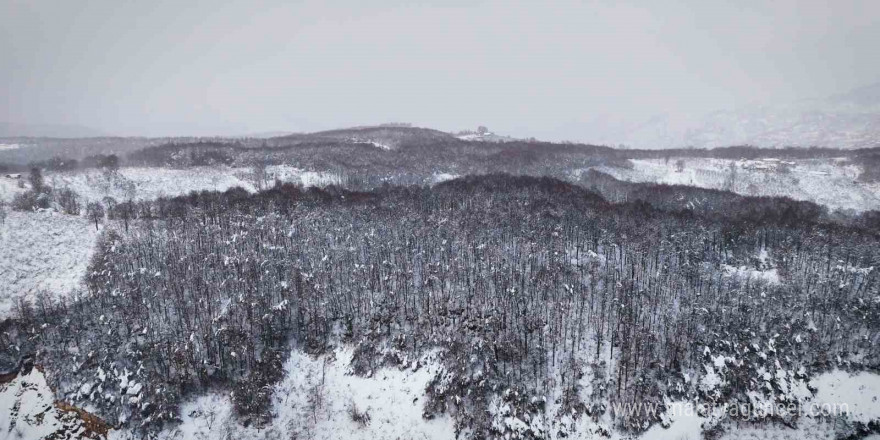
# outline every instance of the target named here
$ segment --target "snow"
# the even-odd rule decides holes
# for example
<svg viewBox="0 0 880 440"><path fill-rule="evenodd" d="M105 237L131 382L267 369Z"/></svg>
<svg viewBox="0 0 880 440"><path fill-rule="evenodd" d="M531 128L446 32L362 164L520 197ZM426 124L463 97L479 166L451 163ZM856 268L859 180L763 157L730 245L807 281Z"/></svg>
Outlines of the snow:
<svg viewBox="0 0 880 440"><path fill-rule="evenodd" d="M798 420L795 428L780 424L766 423L742 423L725 426L725 431L718 440L833 440L838 438L834 428L834 423L815 419L803 418Z"/></svg>
<svg viewBox="0 0 880 440"><path fill-rule="evenodd" d="M780 278L777 269L759 270L754 269L744 266L736 267L729 265L722 265L724 275L729 277L736 278L743 280L758 280L763 281L769 284L780 284Z"/></svg>
<svg viewBox="0 0 880 440"><path fill-rule="evenodd" d="M387 151L392 149L393 148L389 145L373 141L368 142L375 147Z"/></svg>
<svg viewBox="0 0 880 440"><path fill-rule="evenodd" d="M434 173L431 178L431 183L434 184L442 183L442 182L455 179L460 176L457 174L447 173Z"/></svg>
<svg viewBox="0 0 880 440"><path fill-rule="evenodd" d="M108 196L115 198L119 201L126 200L130 197L140 200L149 200L164 196L168 197L187 194L192 191L211 190L223 191L235 187L241 187L249 191L255 191L254 185L248 180L249 170L242 168L212 167L202 167L183 169L134 167L120 169L115 173L106 173L100 170L88 170L46 174L45 179L47 184L55 188L70 188L86 201L99 201Z"/></svg>
<svg viewBox="0 0 880 440"><path fill-rule="evenodd" d="M82 421L74 412L62 410L55 403L54 394L48 385L42 372L34 368L28 374L15 377L10 382L0 385L0 437L6 438L31 439L39 439L54 435L58 438L84 438L87 431Z"/></svg>
<svg viewBox="0 0 880 440"><path fill-rule="evenodd" d="M514 138L506 136L499 135L492 133L487 133L483 134L471 133L473 134L468 134L456 136L459 139L467 141L494 142L502 143L505 142L513 142L519 140Z"/></svg>
<svg viewBox="0 0 880 440"><path fill-rule="evenodd" d="M237 438L386 439L451 439L455 437L452 420L445 416L425 421L422 417L422 402L426 385L437 371L436 353L428 353L419 360L420 368L386 368L378 371L369 379L348 374L353 351L349 346L335 349L331 354L313 358L295 349L285 364L285 377L274 388L272 413L276 415L268 427L262 429L241 426L234 417L232 403L228 394L216 392L201 396L182 405L181 414L182 424L159 433L158 439ZM370 422L363 426L351 420L348 411L351 404L370 415ZM130 438L131 432L114 432L110 437L118 439Z"/></svg>
<svg viewBox="0 0 880 440"><path fill-rule="evenodd" d="M394 149L394 147L391 143L382 142L372 139L352 138L348 140L353 143L367 144L382 150L389 151Z"/></svg>
<svg viewBox="0 0 880 440"><path fill-rule="evenodd" d="M866 372L851 374L840 370L836 370L816 377L811 383L818 391L812 404L817 410L843 413L851 420L861 422L866 424L871 421L880 420L880 375Z"/></svg>
<svg viewBox="0 0 880 440"><path fill-rule="evenodd" d="M0 176L0 202L10 203L13 199L15 195L26 190L25 188L20 188L19 185L22 180L26 180L27 176L23 175L18 179L9 178L4 174Z"/></svg>
<svg viewBox="0 0 880 440"><path fill-rule="evenodd" d="M322 172L308 171L285 165L269 166L266 170L272 180L277 179L283 182L297 184L306 187L322 187L341 184L342 180L340 176L332 173Z"/></svg>
<svg viewBox="0 0 880 440"><path fill-rule="evenodd" d="M0 143L0 151L5 150L15 150L20 148L24 145L15 143L11 144L8 144Z"/></svg>
<svg viewBox="0 0 880 440"><path fill-rule="evenodd" d="M118 201L122 201L132 198L136 200L152 200L161 196L170 197L188 194L193 191L213 190L224 191L234 187L240 187L250 192L256 192L256 183L250 168L211 167L199 167L182 169L137 167L124 167L113 173L109 173L95 169L66 172L48 172L44 174L45 183L54 188L70 188L85 202L101 201L106 197L112 197ZM304 170L286 165L266 166L267 178L266 184L271 185L275 179L308 187L312 186L321 187L340 184L342 180L337 174ZM18 187L18 180L0 176L0 201L10 202L16 194L26 190Z"/></svg>
<svg viewBox="0 0 880 440"><path fill-rule="evenodd" d="M667 410L664 416L668 421L668 428L660 424L655 424L639 437L644 440L684 440L691 439L696 440L702 438L702 424L706 419L698 414L697 407L692 402L684 401L678 401L667 404Z"/></svg>
<svg viewBox="0 0 880 440"><path fill-rule="evenodd" d="M674 185L687 185L712 189L726 189L747 196L783 196L798 200L810 201L834 209L851 209L857 211L880 209L880 183L860 183L856 181L862 170L858 166L827 159L817 159L790 161L770 160L736 160L705 158L672 158L668 159L633 159L633 169L605 166L596 169L621 180L636 182L650 182ZM732 165L736 168L736 177L731 187L729 179ZM684 170L676 171L676 162L680 159L684 160Z"/></svg>
<svg viewBox="0 0 880 440"><path fill-rule="evenodd" d="M92 254L97 235L93 224L84 218L66 215L52 211L32 212L9 211L7 220L0 224L0 301L0 319L10 314L14 302L22 297L32 301L39 292L47 292L53 299L67 295L79 286Z"/></svg>

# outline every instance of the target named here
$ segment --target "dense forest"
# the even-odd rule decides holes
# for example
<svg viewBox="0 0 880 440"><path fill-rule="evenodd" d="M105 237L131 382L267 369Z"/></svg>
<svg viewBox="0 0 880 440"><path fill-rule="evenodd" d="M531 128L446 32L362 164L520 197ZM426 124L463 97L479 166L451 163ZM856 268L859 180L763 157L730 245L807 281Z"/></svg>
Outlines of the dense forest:
<svg viewBox="0 0 880 440"><path fill-rule="evenodd" d="M372 189L385 183L401 185L423 184L435 173L462 175L501 173L555 177L566 181L574 170L603 165L627 167L629 159L702 158L735 159L757 159L770 158L796 160L843 158L864 168L863 181L877 181L880 168L880 148L845 150L829 148L782 148L774 149L740 146L710 149L626 150L587 144L542 142L534 140L514 140L507 142L486 142L460 139L450 134L429 129L394 125L346 129L262 139L250 138L103 138L72 140L44 139L16 141L36 143L25 148L0 151L0 172L23 172L35 166L50 171L66 171L101 167L108 157L115 157L119 166L138 166L183 168L205 166L251 167L284 164L308 170L328 172L341 175L349 188Z"/></svg>
<svg viewBox="0 0 880 440"><path fill-rule="evenodd" d="M282 183L253 195L238 189L116 206L106 214L113 225L104 234L86 276L87 290L69 302L55 302L47 296L17 306L18 320L6 324L2 344L28 354L44 368L60 395L71 402L90 405L105 419L149 433L178 419L181 400L202 389L228 389L241 422L260 425L270 419L269 393L292 346L317 355L340 343L356 345L352 373L369 377L382 366L407 366L426 350L439 350L443 367L425 390L424 417L451 414L460 433L477 438L546 438L548 427L540 422L549 388L563 388L565 414L599 419L617 403L662 402L666 399L689 398L710 404L763 400L802 403L794 389L813 375L834 368L880 369L880 289L875 268L880 264L880 233L870 215L839 222L811 203L703 192L709 210L691 209L676 204L678 187L624 184L592 175L595 190L554 179L493 174L452 180L432 187L384 185L366 193L337 188L309 189ZM656 413L611 414L618 429L637 433L660 421ZM514 429L493 419L499 401L527 424ZM589 400L583 400L580 379L588 370L594 379ZM623 201L609 197L610 192L632 194Z"/></svg>

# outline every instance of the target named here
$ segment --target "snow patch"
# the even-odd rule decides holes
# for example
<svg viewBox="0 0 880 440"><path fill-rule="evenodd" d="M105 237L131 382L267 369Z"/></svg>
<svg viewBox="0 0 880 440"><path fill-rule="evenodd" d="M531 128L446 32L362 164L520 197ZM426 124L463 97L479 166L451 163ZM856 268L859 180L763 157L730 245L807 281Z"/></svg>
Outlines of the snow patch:
<svg viewBox="0 0 880 440"><path fill-rule="evenodd" d="M838 408L847 415L850 420L866 423L876 420L880 420L880 375L866 372L851 374L840 370L836 370L820 375L811 381L811 386L818 389L813 403L820 410L827 408Z"/></svg>

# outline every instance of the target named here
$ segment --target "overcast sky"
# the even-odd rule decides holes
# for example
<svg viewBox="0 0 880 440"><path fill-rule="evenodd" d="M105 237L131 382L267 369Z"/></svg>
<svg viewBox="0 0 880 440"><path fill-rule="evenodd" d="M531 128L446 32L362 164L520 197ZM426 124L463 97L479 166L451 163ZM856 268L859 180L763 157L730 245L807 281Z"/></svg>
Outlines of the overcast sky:
<svg viewBox="0 0 880 440"><path fill-rule="evenodd" d="M483 124L500 133L556 139L589 140L586 121L620 118L639 119L659 114L697 113L761 102L777 102L828 95L880 81L880 1L692 1L580 2L446 1L442 2L292 1L262 2L93 0L89 1L1 0L0 5L0 122L80 124L118 135L238 134L271 131L306 131L400 120L451 131Z"/></svg>

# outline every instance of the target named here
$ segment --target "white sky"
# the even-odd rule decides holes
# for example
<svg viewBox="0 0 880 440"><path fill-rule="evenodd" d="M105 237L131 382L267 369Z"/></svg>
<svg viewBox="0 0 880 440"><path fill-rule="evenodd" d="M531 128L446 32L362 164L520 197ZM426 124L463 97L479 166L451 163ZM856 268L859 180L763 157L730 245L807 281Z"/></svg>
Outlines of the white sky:
<svg viewBox="0 0 880 440"><path fill-rule="evenodd" d="M659 114L689 114L739 106L825 96L880 81L880 1L603 1L585 2L448 1L442 2L284 1L43 1L1 0L0 5L0 122L80 124L119 135L236 134L270 131L306 131L400 120L449 131L485 125L500 133L556 139L588 140L590 122L619 119L640 120Z"/></svg>

